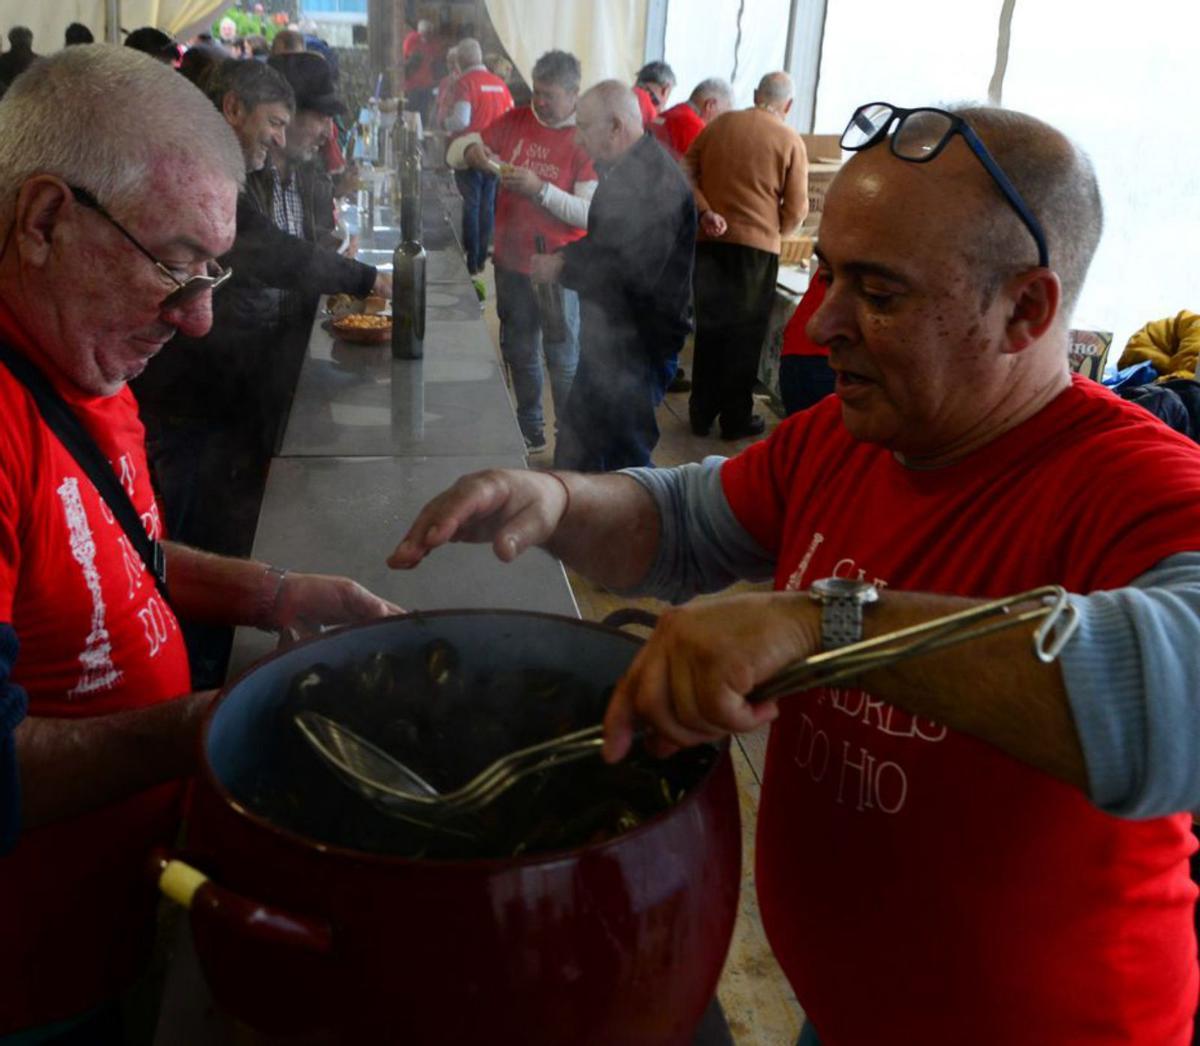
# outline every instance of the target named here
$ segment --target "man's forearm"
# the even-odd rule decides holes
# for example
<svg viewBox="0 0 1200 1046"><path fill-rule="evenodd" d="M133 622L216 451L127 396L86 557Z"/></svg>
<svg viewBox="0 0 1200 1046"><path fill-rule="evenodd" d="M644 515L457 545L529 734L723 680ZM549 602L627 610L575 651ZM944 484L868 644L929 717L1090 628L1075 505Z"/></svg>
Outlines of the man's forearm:
<svg viewBox="0 0 1200 1046"><path fill-rule="evenodd" d="M619 589L634 587L646 576L657 554L660 531L659 513L653 498L640 484L628 477L616 474L556 473L568 487L571 505L545 548L570 567L605 587Z"/></svg>
<svg viewBox="0 0 1200 1046"><path fill-rule="evenodd" d="M155 785L190 775L195 770L200 720L214 696L211 692L191 695L148 708L80 719L28 718L17 728L15 735L22 794L22 823L27 828L79 815L119 801Z"/></svg>
<svg viewBox="0 0 1200 1046"><path fill-rule="evenodd" d="M919 717L927 718L998 747L1015 758L1088 792L1086 765L1058 663L1043 664L1033 653L1034 625L1017 625L994 635L918 657L864 675L859 682L864 690ZM865 612L864 634L867 638L928 621L976 605L983 601L885 590L879 603ZM812 614L820 613L814 603Z"/></svg>
<svg viewBox="0 0 1200 1046"><path fill-rule="evenodd" d="M215 555L172 542L165 542L168 588L173 609L185 620L214 624L257 625L270 619L272 589L279 580L278 574L269 573L267 565L260 562Z"/></svg>

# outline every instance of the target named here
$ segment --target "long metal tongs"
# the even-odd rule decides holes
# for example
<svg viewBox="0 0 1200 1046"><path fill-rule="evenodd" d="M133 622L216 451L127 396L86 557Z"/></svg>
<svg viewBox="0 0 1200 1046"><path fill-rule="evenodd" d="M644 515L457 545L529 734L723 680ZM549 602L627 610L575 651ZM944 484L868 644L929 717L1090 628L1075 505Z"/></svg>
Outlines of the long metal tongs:
<svg viewBox="0 0 1200 1046"><path fill-rule="evenodd" d="M523 779L535 773L597 754L603 744L603 727L598 724L502 756L457 790L441 794L407 767L343 725L310 710L296 714L295 722L315 750L355 789L390 814L411 817L415 811L454 813L477 812ZM1078 625L1078 618L1065 590L1057 586L1045 586L797 661L748 693L747 700L753 703L858 677L865 672L1035 621L1041 621L1033 636L1034 655L1045 664L1054 661Z"/></svg>
<svg viewBox="0 0 1200 1046"><path fill-rule="evenodd" d="M1061 586L1044 586L974 606L968 609L793 662L773 677L747 693L747 700L753 703L781 696L788 693L831 685L904 660L987 636L1028 622L1041 621L1032 638L1034 654L1043 664L1054 661L1078 626L1078 614Z"/></svg>

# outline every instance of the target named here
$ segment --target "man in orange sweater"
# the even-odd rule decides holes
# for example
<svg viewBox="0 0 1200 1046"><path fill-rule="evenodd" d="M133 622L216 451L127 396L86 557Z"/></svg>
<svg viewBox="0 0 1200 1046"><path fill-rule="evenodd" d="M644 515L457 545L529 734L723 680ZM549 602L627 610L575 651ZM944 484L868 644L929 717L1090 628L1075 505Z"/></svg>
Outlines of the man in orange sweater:
<svg viewBox="0 0 1200 1046"><path fill-rule="evenodd" d="M792 103L792 81L785 72L764 75L755 91L753 108L724 114L705 127L689 149L684 162L692 178L700 225L696 251L694 286L696 321L693 385L688 411L693 432L705 436L719 416L722 438L735 439L763 432L764 421L753 413L752 391L776 282L782 234L793 230L807 214L807 159L800 136L784 122Z"/></svg>

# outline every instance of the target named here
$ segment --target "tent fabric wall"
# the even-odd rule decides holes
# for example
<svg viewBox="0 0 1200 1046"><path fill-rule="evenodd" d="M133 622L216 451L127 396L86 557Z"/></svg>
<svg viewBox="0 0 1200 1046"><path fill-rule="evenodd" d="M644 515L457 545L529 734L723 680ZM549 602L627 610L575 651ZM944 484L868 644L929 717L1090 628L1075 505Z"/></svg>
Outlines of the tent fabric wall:
<svg viewBox="0 0 1200 1046"><path fill-rule="evenodd" d="M487 10L498 36L522 76L529 83L533 66L540 55L551 49L569 50L581 61L584 87L611 77L631 84L642 63L645 39L648 0L486 0Z"/></svg>
<svg viewBox="0 0 1200 1046"><path fill-rule="evenodd" d="M53 52L61 47L66 26L73 22L79 22L89 27L99 42L105 38L106 0L56 0L52 2L31 3L27 0L0 0L0 31L5 33L14 25L26 25L34 33L34 50L41 54ZM121 25L130 30L144 26L155 26L173 35L229 5L231 0L121 0Z"/></svg>
<svg viewBox="0 0 1200 1046"><path fill-rule="evenodd" d="M698 5L678 0L668 3L664 58L676 72L678 100L682 101L699 81L716 75L732 82L737 107L752 105L754 88L765 73L782 69L786 52L791 0L708 0L700 13ZM742 6L740 43L738 39L738 7Z"/></svg>

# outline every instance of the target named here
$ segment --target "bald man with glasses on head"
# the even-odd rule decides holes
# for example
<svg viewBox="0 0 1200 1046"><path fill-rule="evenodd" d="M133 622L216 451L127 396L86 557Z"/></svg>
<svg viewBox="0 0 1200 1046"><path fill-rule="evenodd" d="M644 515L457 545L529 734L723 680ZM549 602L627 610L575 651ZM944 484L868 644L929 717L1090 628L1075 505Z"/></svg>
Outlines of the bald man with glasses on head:
<svg viewBox="0 0 1200 1046"><path fill-rule="evenodd" d="M1195 847L1187 811L1200 807L1200 463L1200 447L1068 369L1068 326L1103 226L1099 192L1089 161L1062 134L1031 116L999 109L909 110L877 102L856 112L841 143L855 152L827 190L817 278L828 286L807 333L830 352L837 394L792 417L741 455L670 469L636 469L610 476L499 470L465 477L421 511L390 562L410 569L449 540L488 540L504 561L540 545L595 583L680 603L740 579L773 580L775 590L701 602L669 612L616 689L606 717L607 758L625 755L636 723L652 731L659 753L772 723L758 820L756 883L765 930L808 1018L804 1043L1190 1044L1198 980L1188 859ZM1061 586L1078 627L1056 631L1056 654L1027 620L978 640L861 673L852 681L751 705L745 695L790 662L1050 585ZM1041 612L1041 595L1017 600L1021 612Z"/></svg>

